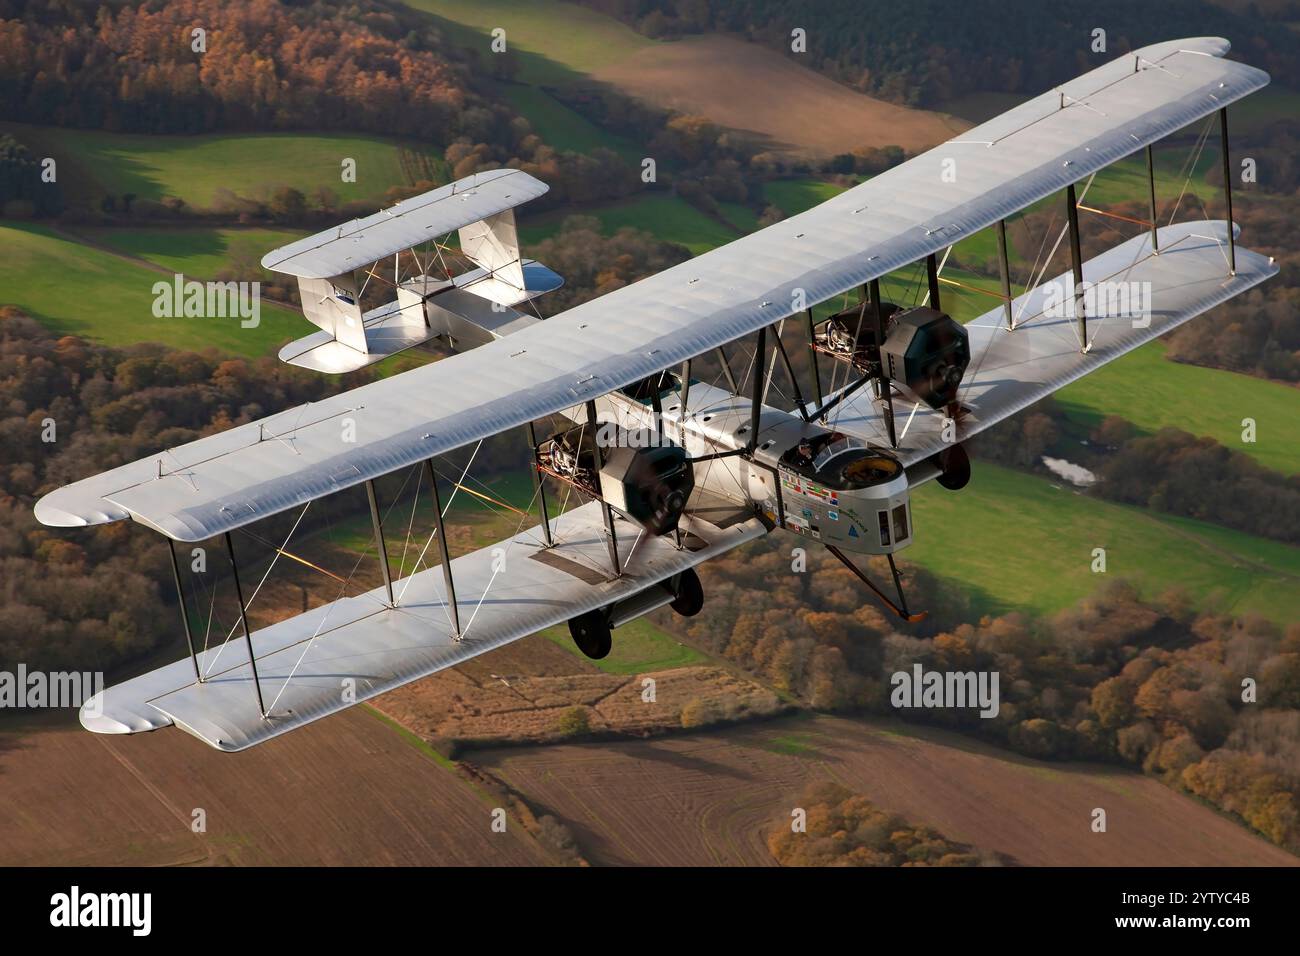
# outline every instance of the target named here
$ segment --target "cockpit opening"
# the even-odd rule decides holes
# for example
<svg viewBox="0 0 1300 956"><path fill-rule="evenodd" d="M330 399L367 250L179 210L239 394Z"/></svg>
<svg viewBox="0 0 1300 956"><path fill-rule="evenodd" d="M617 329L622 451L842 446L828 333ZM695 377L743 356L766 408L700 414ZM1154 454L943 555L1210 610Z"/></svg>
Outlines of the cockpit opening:
<svg viewBox="0 0 1300 956"><path fill-rule="evenodd" d="M888 453L870 446L860 439L836 431L803 438L780 458L782 465L829 488L844 490L863 488L886 483L895 479L903 472L902 464Z"/></svg>
<svg viewBox="0 0 1300 956"><path fill-rule="evenodd" d="M654 396L657 390L661 401L680 393L681 385L681 375L665 369L657 373L633 383L619 390L622 395L648 406L652 404ZM696 380L692 377L692 384L697 384Z"/></svg>

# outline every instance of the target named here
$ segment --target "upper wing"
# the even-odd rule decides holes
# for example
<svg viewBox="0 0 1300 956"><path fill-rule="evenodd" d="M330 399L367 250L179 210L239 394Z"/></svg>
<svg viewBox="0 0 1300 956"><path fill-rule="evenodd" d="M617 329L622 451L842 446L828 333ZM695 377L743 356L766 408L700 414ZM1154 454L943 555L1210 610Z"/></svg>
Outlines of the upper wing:
<svg viewBox="0 0 1300 956"><path fill-rule="evenodd" d="M1068 273L1017 298L1011 305L1017 328L1008 332L1001 305L966 325L972 357L958 396L963 410L947 443L943 434L946 411L894 401L899 458L911 466L1013 414L1075 380L1277 273L1279 267L1269 258L1236 246L1236 275L1228 275L1227 222L1191 222L1159 229L1159 255L1152 255L1149 234L1141 234L1083 264L1084 283L1134 283L1150 292L1149 311L1134 318L1131 300L1098 295L1087 321L1089 349L1081 352L1076 318L1046 308L1060 299L1056 291L1068 287ZM837 429L885 446L889 443L879 403L863 389L845 401L829 418Z"/></svg>
<svg viewBox="0 0 1300 956"><path fill-rule="evenodd" d="M133 518L180 540L199 540L591 399L719 346L939 250L1267 84L1266 73L1222 58L1228 42L1204 37L1153 45L1088 73L807 212L473 351L163 453L57 490L38 502L36 516L49 525L78 525Z"/></svg>
<svg viewBox="0 0 1300 956"><path fill-rule="evenodd" d="M546 193L550 187L521 170L503 169L486 171L398 203L365 218L334 227L276 249L262 258L264 268L304 278L323 279L334 277L486 219Z"/></svg>
<svg viewBox="0 0 1300 956"><path fill-rule="evenodd" d="M252 633L258 680L269 714L265 720L258 710L253 675L242 640L232 640L197 655L197 665L206 680L197 683L190 659L183 659L105 690L82 706L81 721L89 731L114 734L136 733L176 725L222 751L241 750L419 678L457 664L582 613L624 600L716 555L765 534L767 529L756 516L729 516L722 527L693 513L684 520L685 546L679 552L668 538L619 534L621 577L610 576L601 505L593 501L552 520L556 546L542 548L540 528L520 533L515 538L454 559L452 568L463 635L453 640L441 568L434 567L393 583L399 606L389 608L383 588L328 604Z"/></svg>

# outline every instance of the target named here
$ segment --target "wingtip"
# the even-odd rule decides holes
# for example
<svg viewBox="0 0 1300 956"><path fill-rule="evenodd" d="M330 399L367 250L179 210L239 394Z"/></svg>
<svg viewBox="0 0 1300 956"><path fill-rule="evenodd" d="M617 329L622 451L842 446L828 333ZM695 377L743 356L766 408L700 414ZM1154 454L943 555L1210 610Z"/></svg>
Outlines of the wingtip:
<svg viewBox="0 0 1300 956"><path fill-rule="evenodd" d="M78 715L81 725L90 732L107 735L125 735L152 731L172 725L172 721L160 712L150 715L133 712L125 713L118 710L111 714L105 708L104 692L99 692L82 704Z"/></svg>
<svg viewBox="0 0 1300 956"><path fill-rule="evenodd" d="M130 517L126 510L107 507L109 503L98 498L94 510L85 507L86 501L79 502L84 506L74 511L60 503L69 496L67 486L48 493L40 498L33 507L33 513L41 524L51 527L78 528L124 520Z"/></svg>

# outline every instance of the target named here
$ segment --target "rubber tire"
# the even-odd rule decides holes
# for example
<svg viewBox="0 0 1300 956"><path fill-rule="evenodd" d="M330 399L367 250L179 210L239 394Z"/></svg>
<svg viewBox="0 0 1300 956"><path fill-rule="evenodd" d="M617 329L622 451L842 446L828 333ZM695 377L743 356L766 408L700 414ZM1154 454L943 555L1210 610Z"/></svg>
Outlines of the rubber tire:
<svg viewBox="0 0 1300 956"><path fill-rule="evenodd" d="M584 614L572 619L568 623L570 633L576 645L583 654L591 659L597 660L605 658L612 650L612 633L607 619L603 610L599 609Z"/></svg>
<svg viewBox="0 0 1300 956"><path fill-rule="evenodd" d="M694 569L688 569L680 575L677 590L677 594L670 606L674 612L683 617L693 617L701 611L704 603L704 595L701 582Z"/></svg>
<svg viewBox="0 0 1300 956"><path fill-rule="evenodd" d="M936 480L945 489L954 491L962 489L969 483L971 476L971 466L969 458L964 448L959 444L946 449L937 456L942 473Z"/></svg>

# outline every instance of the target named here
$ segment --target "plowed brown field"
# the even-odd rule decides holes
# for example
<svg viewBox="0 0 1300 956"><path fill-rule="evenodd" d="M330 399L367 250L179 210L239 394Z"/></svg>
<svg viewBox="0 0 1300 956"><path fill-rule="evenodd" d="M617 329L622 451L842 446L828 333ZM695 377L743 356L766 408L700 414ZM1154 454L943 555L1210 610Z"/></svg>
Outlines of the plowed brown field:
<svg viewBox="0 0 1300 956"><path fill-rule="evenodd" d="M722 35L710 35L651 45L614 63L595 68L590 75L654 106L705 116L720 125L746 133L766 148L794 154L824 156L848 152L857 147L895 145L916 153L946 140L972 125L951 115L903 107L858 93L800 64L797 56L781 56L757 44Z"/></svg>
<svg viewBox="0 0 1300 956"><path fill-rule="evenodd" d="M453 771L437 764L373 714L358 707L241 754L222 754L174 728L130 737L106 737L71 728L5 734L0 740L0 865L330 864L359 865L535 865L550 862L544 851L512 820L503 834L490 832L492 805ZM207 833L190 831L195 808L206 810Z"/></svg>
<svg viewBox="0 0 1300 956"><path fill-rule="evenodd" d="M914 822L930 825L948 837L1026 865L1296 865L1299 860L1199 803L1137 773L1099 765L1051 764L1018 757L956 735L901 725L820 716L785 719L651 741L488 751L470 757L522 794L536 811L563 818L592 864L691 865L771 865L764 839L772 827L785 825L808 783L830 777ZM1107 810L1107 833L1091 832L1092 810Z"/></svg>

